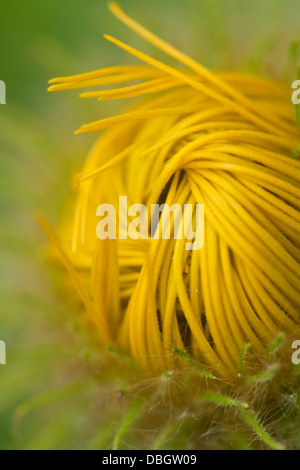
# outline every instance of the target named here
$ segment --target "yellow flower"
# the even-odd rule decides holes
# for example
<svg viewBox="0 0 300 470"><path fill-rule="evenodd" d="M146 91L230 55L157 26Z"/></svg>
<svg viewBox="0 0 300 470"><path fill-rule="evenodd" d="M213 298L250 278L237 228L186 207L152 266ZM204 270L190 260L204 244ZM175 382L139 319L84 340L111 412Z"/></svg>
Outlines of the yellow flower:
<svg viewBox="0 0 300 470"><path fill-rule="evenodd" d="M51 80L50 91L128 84L120 88L102 89L81 93L84 98L95 97L101 100L144 97L128 112L84 125L77 133L104 130L91 152L80 175L76 178L77 202L73 227L68 221L62 233L62 246L44 220L43 225L57 247L77 286L103 346L112 344L135 359L142 367L153 372L176 368L183 358L173 350L185 353L221 377L235 376L238 372L241 349L250 342L252 354L260 361L264 359L269 344L278 332L293 333L299 326L300 287L299 278L300 247L299 240L300 216L300 164L292 155L299 142L300 132L295 121L290 89L282 84L250 75L226 72L212 73L195 61L160 39L130 18L114 2L109 8L123 22L142 37L179 62L181 68L173 68L105 34L105 38L142 61L141 65L115 66L84 74ZM128 204L141 203L149 207L153 204L192 204L195 212L196 204L205 204L205 242L202 250L185 251L186 239L96 240L96 208L103 203L110 203L118 209L119 196L128 196ZM91 274L91 285L85 285L86 273Z"/></svg>

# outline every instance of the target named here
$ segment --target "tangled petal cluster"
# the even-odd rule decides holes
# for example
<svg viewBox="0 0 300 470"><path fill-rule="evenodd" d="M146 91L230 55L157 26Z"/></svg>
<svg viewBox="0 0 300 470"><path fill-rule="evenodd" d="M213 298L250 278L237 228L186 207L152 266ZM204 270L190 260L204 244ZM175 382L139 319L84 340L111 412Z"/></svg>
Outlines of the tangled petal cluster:
<svg viewBox="0 0 300 470"><path fill-rule="evenodd" d="M235 73L213 73L154 35L123 13L115 3L110 8L116 16L142 37L182 63L178 69L165 64L109 36L104 37L141 61L141 65L111 67L80 75L51 80L51 91L97 87L96 91L85 91L81 96L109 100L143 96L128 112L82 126L78 133L105 130L97 141L76 181L78 196L71 240L60 245L50 232L79 290L103 345L114 344L148 370L159 370L175 367L178 360L171 352L175 349L187 352L195 359L223 376L236 373L241 348L249 342L254 356L263 357L269 344L279 331L291 333L299 327L300 288L299 275L300 249L299 237L300 221L300 163L293 152L299 143L300 131L295 120L289 87L258 77ZM128 196L128 204L142 203L149 207L153 204L192 204L195 213L196 204L205 204L205 240L203 249L187 251L185 247L186 239L98 240L96 236L96 208L103 203L111 203L119 211L119 196ZM87 286L82 280L91 275L91 283Z"/></svg>

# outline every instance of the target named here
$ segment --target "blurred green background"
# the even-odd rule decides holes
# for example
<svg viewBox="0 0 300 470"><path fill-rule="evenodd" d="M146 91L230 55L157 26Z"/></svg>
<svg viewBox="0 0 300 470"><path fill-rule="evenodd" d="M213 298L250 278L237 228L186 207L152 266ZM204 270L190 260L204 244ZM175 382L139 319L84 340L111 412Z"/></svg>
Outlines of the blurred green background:
<svg viewBox="0 0 300 470"><path fill-rule="evenodd" d="M80 372L87 345L86 339L76 340L73 335L72 308L59 292L54 270L43 263L42 249L44 238L34 220L33 211L41 207L55 224L67 199L72 198L72 178L82 163L96 135L73 136L73 131L84 123L113 113L118 105L77 99L77 92L50 94L46 92L48 79L56 76L73 74L111 65L133 63L133 59L104 40L101 34L109 33L159 58L164 56L130 32L110 14L104 0L43 0L28 0L24 2L12 0L0 3L0 79L7 83L7 104L0 107L0 310L0 340L5 340L7 347L7 366L0 366L0 449L21 448L85 448L92 433L84 408L91 397L80 392ZM151 0L144 2L137 0L121 0L121 4L128 13L158 34L211 68L249 70L269 76L292 81L297 53L296 43L300 38L300 1L295 0ZM55 407L56 413L46 409L57 398L61 405ZM294 40L293 55L288 51Z"/></svg>

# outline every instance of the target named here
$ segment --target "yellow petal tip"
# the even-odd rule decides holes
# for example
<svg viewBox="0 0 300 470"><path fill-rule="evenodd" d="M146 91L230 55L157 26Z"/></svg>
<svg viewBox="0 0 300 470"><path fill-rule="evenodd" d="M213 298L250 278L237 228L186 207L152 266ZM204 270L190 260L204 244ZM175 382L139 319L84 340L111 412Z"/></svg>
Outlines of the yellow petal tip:
<svg viewBox="0 0 300 470"><path fill-rule="evenodd" d="M113 13L116 11L120 11L121 9L120 5L116 2L112 2L114 1L110 2L109 1L108 6L109 10Z"/></svg>

